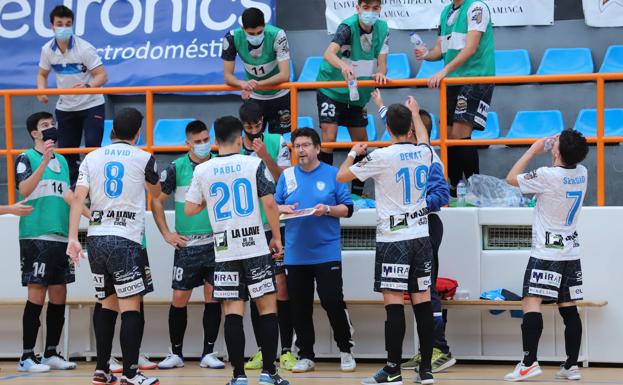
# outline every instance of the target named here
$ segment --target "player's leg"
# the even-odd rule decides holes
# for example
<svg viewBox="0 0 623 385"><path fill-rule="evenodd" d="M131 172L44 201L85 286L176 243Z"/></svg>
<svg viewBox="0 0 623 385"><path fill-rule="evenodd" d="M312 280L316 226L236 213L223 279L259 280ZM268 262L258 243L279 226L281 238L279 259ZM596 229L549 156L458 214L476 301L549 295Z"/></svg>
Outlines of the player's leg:
<svg viewBox="0 0 623 385"><path fill-rule="evenodd" d="M249 301L250 314L251 322L255 340L258 347L258 351L252 356L249 359L245 364L245 369L250 370L257 370L262 369L263 365L263 358L261 342L260 331L260 316L255 301Z"/></svg>
<svg viewBox="0 0 623 385"><path fill-rule="evenodd" d="M338 124L348 127L348 129L352 142L365 142L369 140L367 134L366 127L368 124L368 118L366 109L358 106L348 106L345 111L340 114ZM363 196L364 182L357 179L354 179L351 183L351 192L358 196ZM354 164L360 161L366 156L357 155L354 160Z"/></svg>
<svg viewBox="0 0 623 385"><path fill-rule="evenodd" d="M102 142L105 116L105 106L103 103L102 105L93 107L85 111L82 118L82 125L84 133L84 141L86 147L100 147Z"/></svg>
<svg viewBox="0 0 623 385"><path fill-rule="evenodd" d="M187 325L187 304L192 294L192 290L179 290L173 289L172 301L169 310L168 322L169 330L169 334L171 345L171 351L158 365L158 369L169 369L184 367L183 354L183 342ZM174 274L177 268L174 267Z"/></svg>
<svg viewBox="0 0 623 385"><path fill-rule="evenodd" d="M313 321L314 291L314 275L311 266L303 265L292 265L287 267L288 271L287 279L289 294L293 299L291 302L294 328L296 332L299 358L292 370L293 372L300 373L313 370L315 366L314 359L315 357L313 348L315 341L315 333Z"/></svg>
<svg viewBox="0 0 623 385"><path fill-rule="evenodd" d="M145 245L142 245L141 255L144 262L144 277L146 287L143 293L141 293L140 313L141 319L140 341L139 346L142 347L142 343L144 336L145 322L145 308L143 300L145 295L154 291L153 282L147 249ZM139 354L139 370L143 371L146 370L152 370L157 368L157 364L151 361L147 355L143 354Z"/></svg>
<svg viewBox="0 0 623 385"><path fill-rule="evenodd" d="M207 280L204 285L204 294L205 302L203 315L203 319L204 340L202 358L199 366L206 368L221 369L225 367L224 363L219 359L214 349L215 342L218 336L222 315L221 303L213 299L213 278L208 278L214 275L214 267L209 269Z"/></svg>
<svg viewBox="0 0 623 385"><path fill-rule="evenodd" d="M337 136L339 109L341 104L334 101L319 91L317 91L317 105L319 118L319 122L321 130L321 138L322 142L335 142ZM333 165L333 149L327 148L322 148L318 156L319 160L328 164Z"/></svg>
<svg viewBox="0 0 623 385"><path fill-rule="evenodd" d="M282 260L278 261L274 261L276 274L275 278L277 290L277 312L279 328L279 334L281 346L281 351L279 357L280 367L284 369L291 370L296 363L296 358L292 353L293 333L294 333L292 316L291 303L289 297L285 267Z"/></svg>
<svg viewBox="0 0 623 385"><path fill-rule="evenodd" d="M578 360L582 338L582 322L576 305L576 301L583 299L582 276L582 272L580 260L576 260L564 262L565 267L560 290L558 307L565 326L565 349L567 357L566 361L561 366L560 371L556 373L556 378L572 380L581 380L581 375L578 364Z"/></svg>
<svg viewBox="0 0 623 385"><path fill-rule="evenodd" d="M103 385L117 383L117 378L112 373L120 373L124 370L122 364L111 356L114 335L117 318L119 310L117 301L111 281L109 281L108 289L105 293L103 286L100 291L97 287L95 293L99 296L106 296L96 303L93 315L93 323L96 340L96 351L97 355L96 362L96 369L91 383ZM88 256L91 260L91 251Z"/></svg>
<svg viewBox="0 0 623 385"><path fill-rule="evenodd" d="M67 111L63 111L56 109L55 111L57 126L58 124L58 139L57 144L59 148L76 148L80 147L82 136L82 115L83 117L82 111L77 111L73 112ZM70 183L72 186L76 183L80 162L80 154L65 154L70 174Z"/></svg>
<svg viewBox="0 0 623 385"><path fill-rule="evenodd" d="M262 106L265 126L268 132L280 134L291 132L291 122L290 99L290 93L286 93L285 95L274 99L263 101Z"/></svg>

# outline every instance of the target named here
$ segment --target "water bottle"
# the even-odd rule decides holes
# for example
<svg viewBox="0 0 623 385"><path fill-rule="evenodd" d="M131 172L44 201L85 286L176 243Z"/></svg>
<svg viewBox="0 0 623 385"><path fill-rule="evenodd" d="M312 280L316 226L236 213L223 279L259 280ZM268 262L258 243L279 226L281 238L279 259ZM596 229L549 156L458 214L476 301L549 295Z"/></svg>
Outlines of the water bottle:
<svg viewBox="0 0 623 385"><path fill-rule="evenodd" d="M554 137L550 137L545 140L544 147L545 151L549 151L552 149L555 142L555 138Z"/></svg>
<svg viewBox="0 0 623 385"><path fill-rule="evenodd" d="M348 82L349 96L351 101L358 101L360 97L359 95L356 77L352 79L348 80Z"/></svg>
<svg viewBox="0 0 623 385"><path fill-rule="evenodd" d="M466 205L467 186L466 186L465 182L461 179L457 186L457 207L465 207Z"/></svg>
<svg viewBox="0 0 623 385"><path fill-rule="evenodd" d="M414 32L410 34L410 40L414 47L415 48L424 48L425 50L424 56L426 56L427 55L429 51L421 38L417 33Z"/></svg>

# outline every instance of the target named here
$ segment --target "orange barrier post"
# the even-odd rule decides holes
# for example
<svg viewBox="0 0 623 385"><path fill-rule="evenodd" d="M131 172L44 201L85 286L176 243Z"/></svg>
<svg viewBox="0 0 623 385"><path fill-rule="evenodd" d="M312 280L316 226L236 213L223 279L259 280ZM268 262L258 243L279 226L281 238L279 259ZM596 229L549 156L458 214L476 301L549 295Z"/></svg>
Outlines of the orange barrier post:
<svg viewBox="0 0 623 385"><path fill-rule="evenodd" d="M605 161L604 134L605 136L604 127L605 120L604 116L605 110L604 106L605 102L605 86L603 78L598 78L596 90L597 98L596 110L597 120L597 152L596 156L597 188L597 203L599 207L605 205Z"/></svg>
<svg viewBox="0 0 623 385"><path fill-rule="evenodd" d="M12 98L10 94L4 94L5 125L6 150L7 176L8 200L9 205L16 203L15 194L16 185L15 187L14 161L12 149L13 149L12 116Z"/></svg>
<svg viewBox="0 0 623 385"><path fill-rule="evenodd" d="M291 123L291 134L298 128L298 89L294 86L290 86L290 101ZM292 165L297 165L297 160L293 145L291 147L291 161Z"/></svg>
<svg viewBox="0 0 623 385"><path fill-rule="evenodd" d="M439 127L440 145L440 154L441 160L444 165L444 175L447 180L448 176L448 150L447 146L448 132L447 109L447 84L446 79L442 79L439 89L440 96L439 101L439 105L440 123Z"/></svg>

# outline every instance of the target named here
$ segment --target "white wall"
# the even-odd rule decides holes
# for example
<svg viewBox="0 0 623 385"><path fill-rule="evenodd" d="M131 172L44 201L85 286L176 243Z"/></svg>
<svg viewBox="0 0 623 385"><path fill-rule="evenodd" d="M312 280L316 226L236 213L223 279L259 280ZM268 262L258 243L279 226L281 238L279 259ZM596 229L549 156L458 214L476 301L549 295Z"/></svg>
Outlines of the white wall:
<svg viewBox="0 0 623 385"><path fill-rule="evenodd" d="M623 269L620 238L623 228L620 219L623 215L623 207L586 207L580 216L579 229L583 251L584 289L586 299L607 300L609 306L589 311L587 330L588 360L596 362L623 362L623 333L617 332L623 321L623 297L619 296L617 282ZM440 275L457 279L462 289L467 290L474 299L483 291L503 287L520 294L524 268L529 255L528 251L482 251L481 225L510 224L531 224L531 209L457 209L442 210L445 232L444 240L440 251L441 265ZM447 336L453 352L459 358L508 359L521 357L520 319L511 318L508 312L495 316L486 311L468 310L450 310ZM360 305L349 308L355 328L356 356L381 358L385 356L383 336L384 309L380 306ZM3 267L0 271L0 299L24 299L27 291L20 286L19 251L17 236L17 217L0 216L0 241L4 246ZM374 252L345 251L343 255L345 293L346 299L381 299L380 295L372 292ZM148 217L147 226L148 249L156 291L147 298L168 300L171 294L170 283L173 251L160 236L152 219ZM149 307L143 350L155 356L163 356L168 350L167 306ZM0 317L0 356L13 357L21 353L21 306L1 308ZM563 325L554 309L544 313L545 326L539 352L542 359L561 359L564 355ZM72 309L70 353L80 356L89 350L89 309ZM328 322L321 307L317 307L315 313L316 335L316 351L319 356L337 356L338 352L333 342ZM190 310L185 352L188 357L199 355L202 347L201 308L195 307ZM69 295L73 298L90 298L93 294L88 262L84 261L77 269L76 283L70 285ZM353 218L343 221L343 226L375 226L374 210L360 210ZM404 347L405 357L414 352L411 316L407 317L408 329ZM247 355L255 350L254 338L247 318ZM216 349L225 352L221 336ZM173 214L168 212L169 221L173 224ZM114 351L120 350L116 342ZM194 297L200 299L198 291Z"/></svg>

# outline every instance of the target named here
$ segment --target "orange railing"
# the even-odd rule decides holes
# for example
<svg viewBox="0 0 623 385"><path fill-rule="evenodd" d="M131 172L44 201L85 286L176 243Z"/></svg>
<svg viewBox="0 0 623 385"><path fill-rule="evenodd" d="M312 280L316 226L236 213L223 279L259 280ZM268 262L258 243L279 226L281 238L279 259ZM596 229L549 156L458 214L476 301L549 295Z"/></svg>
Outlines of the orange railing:
<svg viewBox="0 0 623 385"><path fill-rule="evenodd" d="M604 144L623 142L623 137L604 137L605 81L623 81L623 73L596 73L594 74L560 75L537 75L510 77L447 78L442 80L440 87L440 139L432 143L440 146L442 163L447 164L447 150L449 146L486 145L522 145L534 143L535 139L452 140L447 138L446 97L447 85L478 83L510 84L517 83L553 83L596 82L597 136L588 138L589 143L596 143L597 201L599 206L605 205L605 185ZM154 146L153 141L153 93L168 93L233 91L237 89L224 85L194 85L190 86L166 86L120 87L80 89L48 89L44 90L28 89L0 90L0 94L4 99L6 147L0 150L0 156L7 156L8 203L15 203L14 157L25 150L13 148L12 113L12 98L19 96L78 94L145 94L146 106L146 150L152 153L159 152L179 152L188 150L187 146ZM262 89L289 89L291 97L291 110L292 130L297 129L298 105L298 91L328 87L347 87L345 82L290 82ZM428 79L389 80L386 87L403 87L426 86ZM74 148L72 149L58 149L58 153L87 153L95 148ZM322 143L325 148L350 148L353 143ZM359 86L377 86L374 81L360 81ZM367 142L374 147L387 146L389 142L378 142Z"/></svg>

